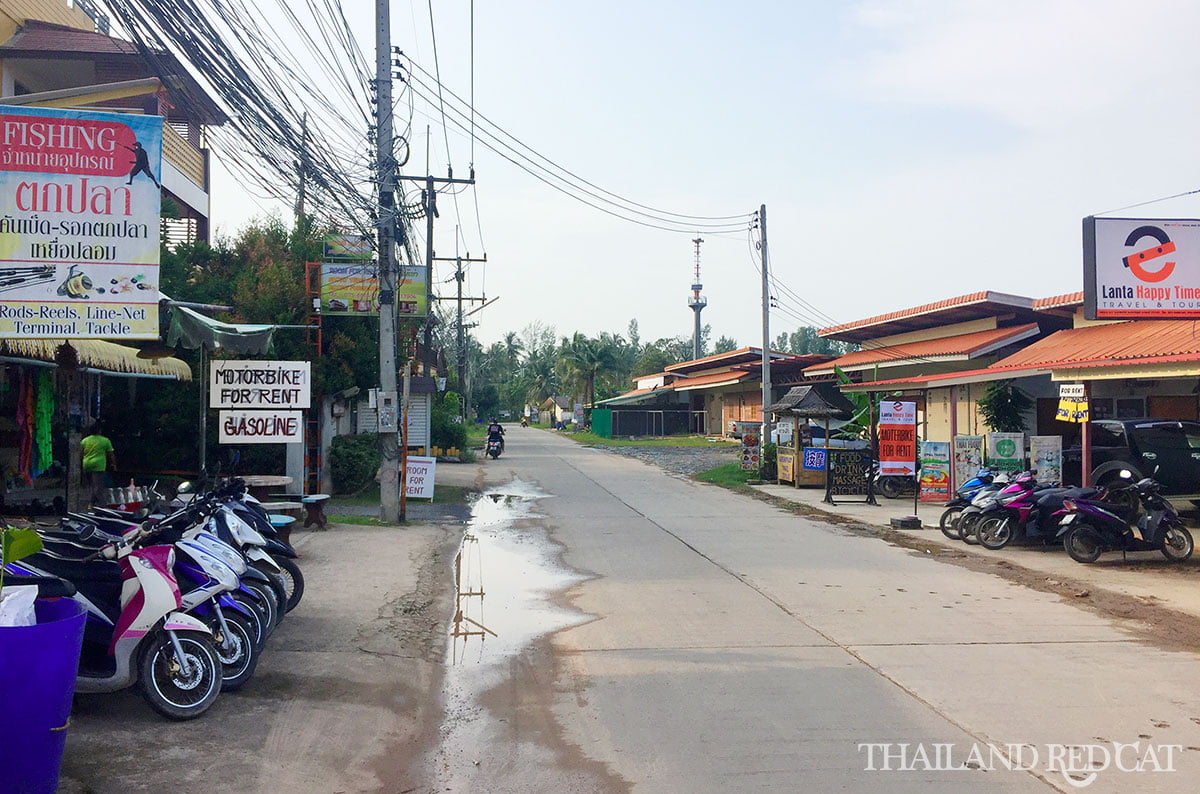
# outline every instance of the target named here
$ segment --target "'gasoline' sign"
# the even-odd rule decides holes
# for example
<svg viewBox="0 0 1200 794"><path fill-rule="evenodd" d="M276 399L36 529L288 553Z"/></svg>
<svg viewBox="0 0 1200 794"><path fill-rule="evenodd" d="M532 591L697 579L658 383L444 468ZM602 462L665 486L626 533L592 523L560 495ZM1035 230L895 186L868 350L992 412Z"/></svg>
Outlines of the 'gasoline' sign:
<svg viewBox="0 0 1200 794"><path fill-rule="evenodd" d="M222 411L219 415L219 444L289 443L299 443L303 441L303 429L302 412L298 411L273 412L269 411Z"/></svg>

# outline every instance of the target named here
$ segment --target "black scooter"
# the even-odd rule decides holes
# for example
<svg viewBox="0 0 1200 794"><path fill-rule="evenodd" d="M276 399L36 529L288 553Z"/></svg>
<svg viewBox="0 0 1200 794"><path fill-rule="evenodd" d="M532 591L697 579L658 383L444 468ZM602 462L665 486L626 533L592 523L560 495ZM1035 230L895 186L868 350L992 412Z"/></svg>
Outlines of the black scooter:
<svg viewBox="0 0 1200 794"><path fill-rule="evenodd" d="M1121 481L1107 489L1103 499L1066 499L1063 506L1068 512L1061 520L1058 535L1071 558L1081 563L1094 563L1105 551L1160 551L1169 561L1178 562L1188 559L1194 551L1194 541L1175 509L1160 493L1161 484L1147 477L1133 484L1131 472L1123 471Z"/></svg>

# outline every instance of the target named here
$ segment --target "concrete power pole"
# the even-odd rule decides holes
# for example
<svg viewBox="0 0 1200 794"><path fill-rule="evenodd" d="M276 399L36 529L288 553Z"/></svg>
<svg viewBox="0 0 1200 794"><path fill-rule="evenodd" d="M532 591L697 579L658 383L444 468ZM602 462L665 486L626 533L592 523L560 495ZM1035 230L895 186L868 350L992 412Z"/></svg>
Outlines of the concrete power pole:
<svg viewBox="0 0 1200 794"><path fill-rule="evenodd" d="M396 333L395 293L396 289L396 269L393 257L394 227L396 220L395 195L395 167L392 116L390 18L389 0L376 0L376 168L378 183L377 227L378 245L379 292L380 438L381 457L380 480L381 521L386 524L400 522L400 491L402 483L398 445L399 424L402 420L397 390Z"/></svg>
<svg viewBox="0 0 1200 794"><path fill-rule="evenodd" d="M695 244L695 268L692 289L692 296L688 302L689 307L694 311L693 359L699 359L702 353L701 346L701 311L707 304L706 299L701 296L702 285L700 281L700 246L703 241L699 236L691 241Z"/></svg>
<svg viewBox="0 0 1200 794"><path fill-rule="evenodd" d="M761 366L762 378L762 427L761 444L770 443L770 423L767 408L770 403L771 386L769 317L770 297L768 270L767 216L765 204L762 204L759 212L761 269L762 279L762 362Z"/></svg>

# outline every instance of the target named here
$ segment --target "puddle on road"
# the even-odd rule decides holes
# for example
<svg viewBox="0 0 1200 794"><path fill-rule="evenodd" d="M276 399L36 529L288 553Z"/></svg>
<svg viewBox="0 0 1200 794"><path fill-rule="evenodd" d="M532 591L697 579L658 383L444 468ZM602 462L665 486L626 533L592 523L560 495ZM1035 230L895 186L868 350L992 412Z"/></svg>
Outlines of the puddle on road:
<svg viewBox="0 0 1200 794"><path fill-rule="evenodd" d="M473 505L471 518L454 566L456 588L455 609L449 625L447 663L443 685L444 711L438 746L429 773L450 790L462 790L478 770L480 748L489 747L490 739L502 731L506 718L490 713L482 704L484 694L513 676L513 661L535 640L551 632L586 621L587 616L552 603L551 598L585 578L564 568L558 561L559 548L551 543L535 509L536 500L550 497L528 482L518 481L486 490Z"/></svg>
<svg viewBox="0 0 1200 794"><path fill-rule="evenodd" d="M450 626L450 665L475 668L501 665L537 637L581 621L582 617L550 602L550 596L580 581L581 577L563 568L557 560L558 549L549 542L545 529L536 525L535 501L548 496L526 481L515 480L509 484L487 490L474 502L468 528L455 561L456 603ZM480 684L478 672L469 677Z"/></svg>

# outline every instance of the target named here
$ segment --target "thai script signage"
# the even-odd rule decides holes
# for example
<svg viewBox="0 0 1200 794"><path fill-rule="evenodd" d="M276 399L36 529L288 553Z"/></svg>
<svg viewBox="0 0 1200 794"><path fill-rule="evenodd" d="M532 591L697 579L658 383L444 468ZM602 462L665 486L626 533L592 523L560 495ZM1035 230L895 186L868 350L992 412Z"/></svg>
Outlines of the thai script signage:
<svg viewBox="0 0 1200 794"><path fill-rule="evenodd" d="M162 117L13 106L0 106L0 338L43 338L158 339L158 319L161 186Z"/></svg>
<svg viewBox="0 0 1200 794"><path fill-rule="evenodd" d="M990 467L997 471L1017 472L1025 469L1024 433L1012 433L990 432L988 436L988 462Z"/></svg>
<svg viewBox="0 0 1200 794"><path fill-rule="evenodd" d="M938 442L926 441L921 444L921 460L920 491L919 500L926 502L946 502L949 498L950 442Z"/></svg>
<svg viewBox="0 0 1200 794"><path fill-rule="evenodd" d="M1086 319L1180 319L1200 317L1200 219L1144 219L1087 217L1083 220L1084 273L1084 309Z"/></svg>
<svg viewBox="0 0 1200 794"><path fill-rule="evenodd" d="M211 362L209 395L211 408L266 409L280 410L309 408L311 397L311 364L306 361L216 360Z"/></svg>

